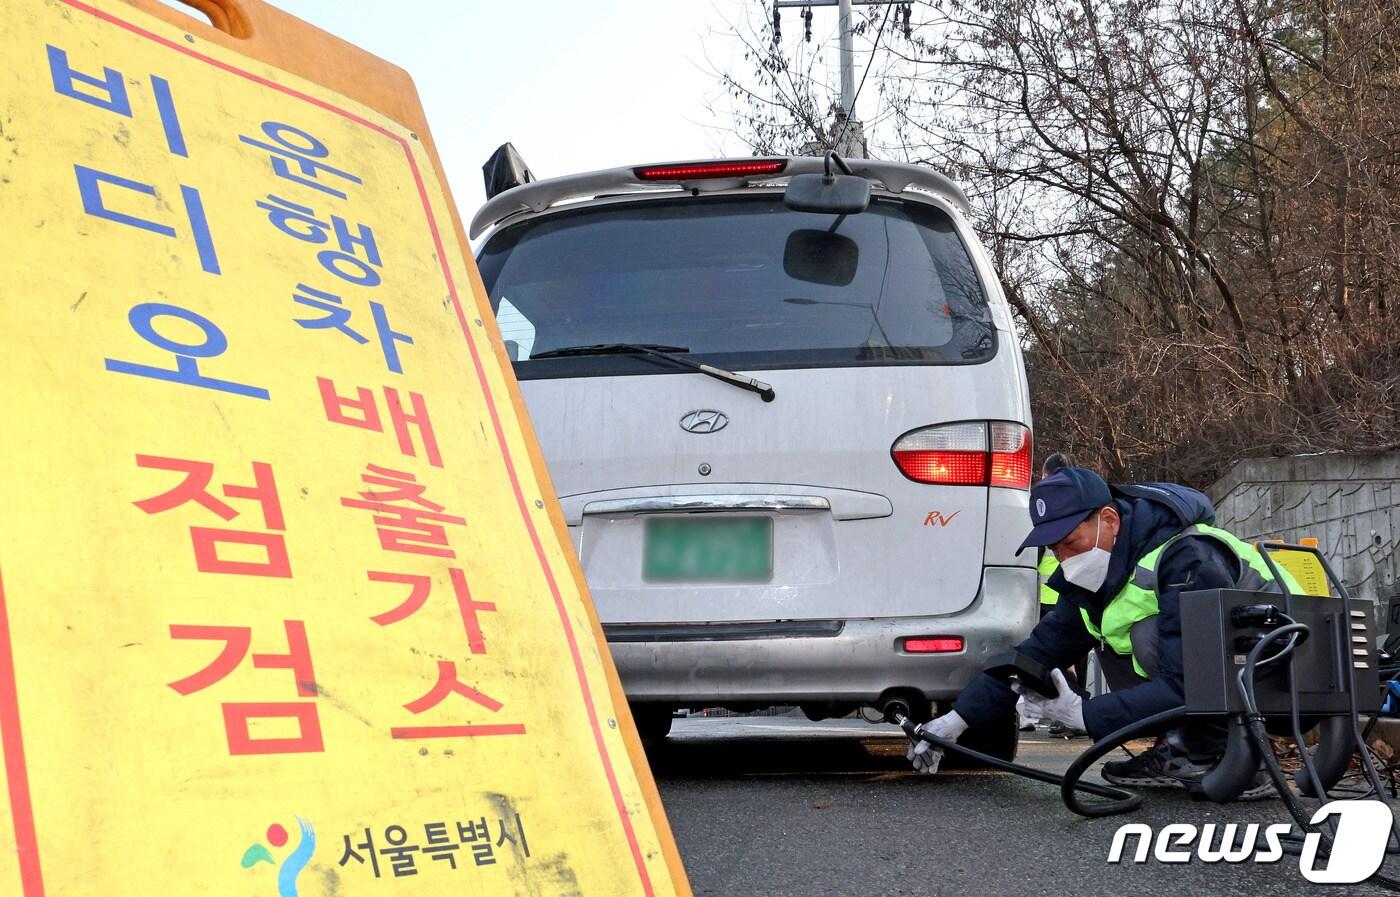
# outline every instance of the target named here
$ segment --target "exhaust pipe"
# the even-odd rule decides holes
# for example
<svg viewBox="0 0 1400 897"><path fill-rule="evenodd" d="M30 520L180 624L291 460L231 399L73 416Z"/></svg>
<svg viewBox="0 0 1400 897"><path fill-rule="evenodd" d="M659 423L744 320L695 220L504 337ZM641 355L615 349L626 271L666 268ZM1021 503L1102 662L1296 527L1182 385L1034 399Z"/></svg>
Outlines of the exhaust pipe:
<svg viewBox="0 0 1400 897"><path fill-rule="evenodd" d="M881 711L885 721L898 724L901 717L908 718L913 714L908 701L900 697L892 697L885 700L881 706Z"/></svg>

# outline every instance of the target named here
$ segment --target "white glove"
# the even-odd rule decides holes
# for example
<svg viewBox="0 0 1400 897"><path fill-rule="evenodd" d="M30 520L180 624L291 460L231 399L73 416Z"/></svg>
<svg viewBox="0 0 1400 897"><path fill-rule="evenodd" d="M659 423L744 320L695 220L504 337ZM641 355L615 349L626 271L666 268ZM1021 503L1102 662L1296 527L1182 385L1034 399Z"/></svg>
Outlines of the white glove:
<svg viewBox="0 0 1400 897"><path fill-rule="evenodd" d="M921 734L928 734L945 740L956 741L970 726L955 710L950 712L920 726L918 730ZM911 745L906 755L916 770L928 774L934 774L938 771L944 752L928 741L921 739Z"/></svg>
<svg viewBox="0 0 1400 897"><path fill-rule="evenodd" d="M1054 668L1051 672L1051 679L1058 691L1058 696L1052 699L1044 697L1022 686L1019 682L1013 683L1012 688L1022 695L1020 704L1025 715L1053 721L1075 730L1086 731L1083 712L1083 699L1070 688L1062 671Z"/></svg>
<svg viewBox="0 0 1400 897"><path fill-rule="evenodd" d="M1026 705L1026 698L1022 695L1018 700L1015 708L1018 718L1018 726L1024 731L1028 731L1040 722L1041 718L1029 711Z"/></svg>

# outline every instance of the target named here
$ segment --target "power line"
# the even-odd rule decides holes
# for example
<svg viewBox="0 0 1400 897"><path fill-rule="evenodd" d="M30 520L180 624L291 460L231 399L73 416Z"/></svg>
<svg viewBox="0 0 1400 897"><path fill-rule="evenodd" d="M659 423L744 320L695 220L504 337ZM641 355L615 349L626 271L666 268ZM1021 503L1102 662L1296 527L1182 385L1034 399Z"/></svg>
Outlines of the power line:
<svg viewBox="0 0 1400 897"><path fill-rule="evenodd" d="M773 36L775 47L781 38L780 18L781 8L792 7L801 9L804 27L804 39L811 41L812 8L816 6L835 6L839 8L840 20L839 29L841 90L838 116L840 128L833 128L836 147L841 146L855 119L856 102L868 75L885 30L893 13L897 22L902 20L905 37L912 37L912 0L773 0ZM859 86L855 85L853 37L857 28L852 21L852 6L885 6L886 10L874 39L870 57L860 79ZM862 136L859 143L865 144Z"/></svg>

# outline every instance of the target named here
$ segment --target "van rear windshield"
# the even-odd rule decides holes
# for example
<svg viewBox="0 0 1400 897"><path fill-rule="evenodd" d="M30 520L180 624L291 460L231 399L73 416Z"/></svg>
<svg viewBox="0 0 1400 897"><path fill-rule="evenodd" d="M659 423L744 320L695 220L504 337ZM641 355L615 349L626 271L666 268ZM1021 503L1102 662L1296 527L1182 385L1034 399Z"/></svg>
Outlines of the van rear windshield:
<svg viewBox="0 0 1400 897"><path fill-rule="evenodd" d="M484 246L477 261L508 350L520 379L687 372L650 357L609 354L534 358L551 350L599 344L636 343L682 348L694 359L738 370L854 366L968 364L988 360L997 349L987 301L967 251L947 213L922 203L875 199L865 213L842 217L790 211L777 193L753 197L691 198L584 207L504 228Z"/></svg>

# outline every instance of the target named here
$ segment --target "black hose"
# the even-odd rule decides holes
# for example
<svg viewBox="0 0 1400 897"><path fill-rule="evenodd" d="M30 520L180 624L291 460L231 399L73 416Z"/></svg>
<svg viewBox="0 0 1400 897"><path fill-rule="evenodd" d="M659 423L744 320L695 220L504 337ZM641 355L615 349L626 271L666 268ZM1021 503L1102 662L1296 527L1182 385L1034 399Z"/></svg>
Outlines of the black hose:
<svg viewBox="0 0 1400 897"><path fill-rule="evenodd" d="M1285 635L1309 631L1305 624L1291 623L1265 634L1251 650L1240 673L1238 684L1240 695L1247 709L1245 717L1249 733L1264 764L1264 768L1289 812L1302 832L1315 831L1320 837L1322 854L1329 857L1334 844L1334 833L1323 828L1314 829L1289 785L1279 764L1264 726L1264 716L1258 712L1254 679L1256 664L1265 647ZM1354 689L1348 689L1351 700L1352 733L1361 752L1363 768L1379 800L1385 803L1378 778L1359 730ZM1392 891L1400 891L1400 881L1376 872L1369 881ZM1268 659L1272 661L1286 654L1294 644L1291 640L1289 645ZM1326 801L1326 792L1318 791L1319 800ZM1306 746L1299 741L1299 752L1306 754ZM1391 828L1394 832L1396 823L1393 819Z"/></svg>
<svg viewBox="0 0 1400 897"><path fill-rule="evenodd" d="M1276 789L1282 787L1288 791L1288 796L1282 796L1286 804L1292 799L1291 789L1280 785L1283 775L1266 732L1262 743L1255 734L1255 726L1263 731L1263 716L1259 713L1255 684L1256 667L1276 661L1290 654L1301 638L1307 638L1310 628L1283 614L1288 623L1263 635L1250 651L1237 677L1237 691L1244 707L1246 727L1257 753ZM1302 734L1299 714L1295 672L1290 661L1288 673L1291 699L1290 719L1305 778L1300 777L1296 780L1301 784L1306 780L1317 799L1326 800L1326 792ZM1260 661L1264 649L1285 635L1290 635L1289 643L1268 658Z"/></svg>
<svg viewBox="0 0 1400 897"><path fill-rule="evenodd" d="M1288 666L1288 681L1290 700L1290 718L1291 730L1303 767L1303 772L1314 796L1320 799L1326 799L1327 791L1304 737L1301 724L1300 699L1297 684L1296 668L1290 659ZM1295 620L1286 614L1280 615L1290 624L1296 624ZM1288 650L1298 641L1296 637L1290 640ZM1302 785L1303 776L1295 776L1295 781ZM1250 698L1254 697L1252 680L1250 686Z"/></svg>
<svg viewBox="0 0 1400 897"><path fill-rule="evenodd" d="M1260 655L1267 646L1285 635L1309 631L1307 625L1292 623L1266 633L1252 648L1241 670L1237 684L1241 699L1246 709L1244 716L1248 732L1267 773L1289 812L1303 831L1309 831L1311 818L1305 815L1283 773L1265 729L1263 715L1258 712L1254 683L1255 668ZM1333 840L1329 833L1322 831L1322 837L1329 851ZM1299 751L1306 752L1306 745L1299 743ZM1318 797L1325 800L1325 792L1319 790Z"/></svg>
<svg viewBox="0 0 1400 897"><path fill-rule="evenodd" d="M1106 803L1087 805L1080 802L1076 794L1079 789L1098 794L1079 780L1094 762L1133 738L1156 733L1185 717L1185 706L1166 710L1125 726L1098 740L1075 760L1060 780L1062 800L1067 808L1080 815L1091 818L1108 816L1135 810L1143 801L1143 795L1116 789L1120 799Z"/></svg>
<svg viewBox="0 0 1400 897"><path fill-rule="evenodd" d="M1064 777L997 758L963 746L954 741L924 733L913 722L903 715L895 714L893 719L913 742L926 741L938 749L951 751L991 767L1044 783L1064 786ZM1142 796L1133 793L1091 783L1077 783L1073 787L1091 794L1120 802L1133 801L1132 805L1114 812L1125 812L1136 808L1142 801ZM1109 749L1118 746L1114 743Z"/></svg>
<svg viewBox="0 0 1400 897"><path fill-rule="evenodd" d="M1379 776L1371 757L1367 744L1361 732L1359 721L1359 708L1354 686L1354 673L1349 661L1347 671L1351 675L1348 691L1351 728L1350 729L1356 748L1359 753L1362 768L1376 793L1376 798L1385 803L1383 791ZM1400 822L1392 812L1391 828L1396 844L1400 846ZM1349 656L1346 652L1347 646L1344 642L1341 646L1343 658ZM1344 636L1339 634L1337 639L1342 640Z"/></svg>
<svg viewBox="0 0 1400 897"><path fill-rule="evenodd" d="M897 714L895 720L913 742L926 741L938 748L949 750L991 767L1037 781L1060 786L1062 799L1068 808L1080 815L1092 818L1131 812L1141 806L1144 798L1141 794L1109 786L1079 781L1094 762L1132 739L1155 733L1184 717L1186 708L1178 706L1123 727L1096 742L1075 760L1063 776L1013 763L972 750L952 741L923 733L913 722ZM1088 804L1079 801L1078 791L1108 799L1104 802Z"/></svg>

